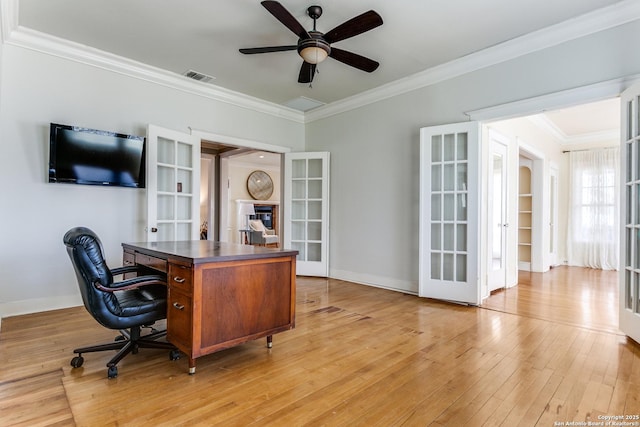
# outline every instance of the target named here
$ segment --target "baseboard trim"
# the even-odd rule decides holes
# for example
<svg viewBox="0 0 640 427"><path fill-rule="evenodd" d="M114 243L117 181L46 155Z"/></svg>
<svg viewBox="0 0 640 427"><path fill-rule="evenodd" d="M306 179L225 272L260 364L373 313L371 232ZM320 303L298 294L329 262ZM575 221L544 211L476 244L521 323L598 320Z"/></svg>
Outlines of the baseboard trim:
<svg viewBox="0 0 640 427"><path fill-rule="evenodd" d="M334 269L330 269L330 278L334 279L347 281L360 284L385 289L409 294L418 295L418 283L416 282L393 279L391 278L353 272L349 271Z"/></svg>
<svg viewBox="0 0 640 427"><path fill-rule="evenodd" d="M15 316L22 315L67 308L81 306L83 303L80 294L75 294L73 295L59 296L55 297L39 298L1 303L0 304L0 319Z"/></svg>

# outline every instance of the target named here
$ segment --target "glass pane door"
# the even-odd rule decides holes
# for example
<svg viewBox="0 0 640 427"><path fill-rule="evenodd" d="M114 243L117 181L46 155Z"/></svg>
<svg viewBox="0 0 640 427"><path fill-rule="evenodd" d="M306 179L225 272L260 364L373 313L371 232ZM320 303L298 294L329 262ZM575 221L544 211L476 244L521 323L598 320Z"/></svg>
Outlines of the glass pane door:
<svg viewBox="0 0 640 427"><path fill-rule="evenodd" d="M478 171L478 150L479 126L477 122L440 126L421 129L420 252L420 279L419 290L421 296L478 304L480 295L477 264L478 254L477 246L479 241L477 207L479 178Z"/></svg>
<svg viewBox="0 0 640 427"><path fill-rule="evenodd" d="M288 207L285 211L285 247L298 250L297 265L297 273L301 275L319 276L328 277L328 195L329 153L287 153L285 157L285 202Z"/></svg>
<svg viewBox="0 0 640 427"><path fill-rule="evenodd" d="M149 126L147 142L147 162L148 184L147 188L148 218L148 240L153 241L191 240L198 238L199 210L199 144L194 144L189 135L153 126Z"/></svg>
<svg viewBox="0 0 640 427"><path fill-rule="evenodd" d="M640 84L636 84L622 94L621 101L622 105L621 154L621 180L622 184L621 215L622 232L621 241L621 261L622 265L620 277L620 329L627 335L636 341L640 343Z"/></svg>

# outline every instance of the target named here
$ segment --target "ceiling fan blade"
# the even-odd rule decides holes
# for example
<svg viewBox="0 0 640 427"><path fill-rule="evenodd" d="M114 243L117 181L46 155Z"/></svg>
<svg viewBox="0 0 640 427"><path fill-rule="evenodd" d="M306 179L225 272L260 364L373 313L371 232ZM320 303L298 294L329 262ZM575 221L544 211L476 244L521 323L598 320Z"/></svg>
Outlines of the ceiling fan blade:
<svg viewBox="0 0 640 427"><path fill-rule="evenodd" d="M289 51L297 49L297 45L287 45L283 46L262 47L250 48L244 48L238 50L244 54L256 54L274 52Z"/></svg>
<svg viewBox="0 0 640 427"><path fill-rule="evenodd" d="M311 64L303 61L300 71L298 81L300 83L312 83L316 70L316 64Z"/></svg>
<svg viewBox="0 0 640 427"><path fill-rule="evenodd" d="M360 34L382 25L383 21L380 15L374 11L370 10L347 21L324 34L324 39L331 44Z"/></svg>
<svg viewBox="0 0 640 427"><path fill-rule="evenodd" d="M356 68L366 72L370 73L374 71L378 68L379 64L378 62L357 54L351 52L336 48L332 47L331 51L329 56L339 61Z"/></svg>
<svg viewBox="0 0 640 427"><path fill-rule="evenodd" d="M272 15L293 32L301 39L306 39L311 38L306 29L298 22L296 18L287 11L278 1L266 0L261 2L261 3Z"/></svg>

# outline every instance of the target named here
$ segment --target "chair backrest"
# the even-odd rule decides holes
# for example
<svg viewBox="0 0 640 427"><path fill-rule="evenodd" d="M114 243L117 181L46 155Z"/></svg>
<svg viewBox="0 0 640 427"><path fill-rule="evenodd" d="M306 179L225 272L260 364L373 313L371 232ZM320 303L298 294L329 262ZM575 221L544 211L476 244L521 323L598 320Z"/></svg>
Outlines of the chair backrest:
<svg viewBox="0 0 640 427"><path fill-rule="evenodd" d="M103 326L111 328L117 324L114 318L120 310L120 305L116 297L113 293L101 291L93 284L97 282L105 287L109 287L113 282L113 276L104 259L101 241L93 231L84 227L77 227L68 231L64 236L63 240L74 268L85 308Z"/></svg>
<svg viewBox="0 0 640 427"><path fill-rule="evenodd" d="M266 233L266 229L264 225L260 219L256 219L254 220L250 220L249 223L250 227L252 230L261 232L264 234Z"/></svg>

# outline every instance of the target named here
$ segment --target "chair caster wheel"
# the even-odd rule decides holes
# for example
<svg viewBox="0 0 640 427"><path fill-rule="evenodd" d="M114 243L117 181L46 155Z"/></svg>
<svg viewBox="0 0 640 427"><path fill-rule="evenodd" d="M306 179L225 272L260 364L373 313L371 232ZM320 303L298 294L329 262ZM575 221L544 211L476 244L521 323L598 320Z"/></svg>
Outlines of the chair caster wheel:
<svg viewBox="0 0 640 427"><path fill-rule="evenodd" d="M84 358L81 356L76 356L71 360L70 365L74 368L78 368L82 366L84 361Z"/></svg>
<svg viewBox="0 0 640 427"><path fill-rule="evenodd" d="M180 352L177 350L171 350L169 356L170 360L172 361L179 360L180 358Z"/></svg>
<svg viewBox="0 0 640 427"><path fill-rule="evenodd" d="M116 378L118 375L118 371L117 366L109 366L108 369L107 375L109 379Z"/></svg>
<svg viewBox="0 0 640 427"><path fill-rule="evenodd" d="M123 341L125 340L125 337L121 335L119 335L114 338L115 343L116 342Z"/></svg>

